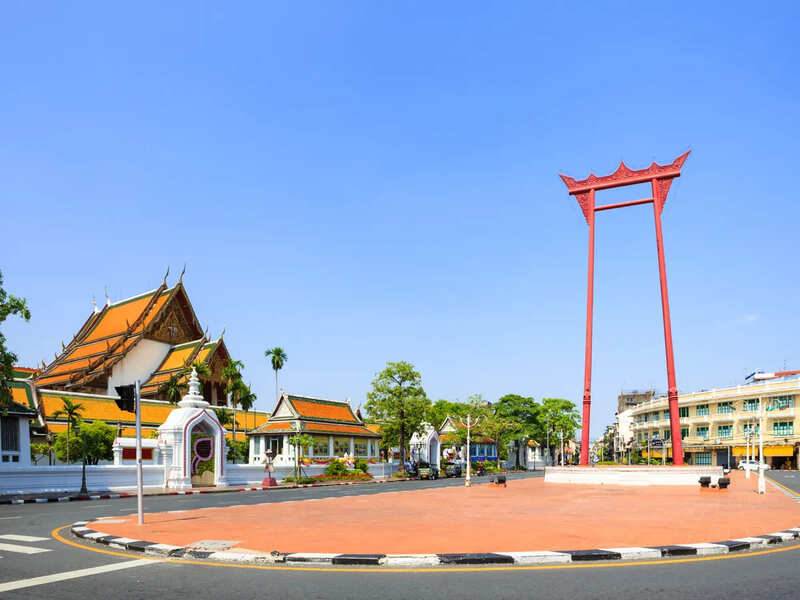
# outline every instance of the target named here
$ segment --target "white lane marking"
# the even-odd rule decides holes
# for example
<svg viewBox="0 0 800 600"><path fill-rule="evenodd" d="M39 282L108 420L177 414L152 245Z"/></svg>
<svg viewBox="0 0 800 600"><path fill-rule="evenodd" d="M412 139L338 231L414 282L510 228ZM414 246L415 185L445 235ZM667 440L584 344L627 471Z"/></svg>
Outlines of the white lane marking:
<svg viewBox="0 0 800 600"><path fill-rule="evenodd" d="M33 554L45 552L49 552L50 549L39 548L35 547L24 546L13 544L0 543L0 550L4 550L10 552L25 554Z"/></svg>
<svg viewBox="0 0 800 600"><path fill-rule="evenodd" d="M11 534L3 534L5 535L0 535L0 539L23 542L36 542L47 541L51 539L51 538L38 537L21 535Z"/></svg>
<svg viewBox="0 0 800 600"><path fill-rule="evenodd" d="M151 564L161 563L159 561L144 559L133 560L96 567L59 573L26 579L18 580L0 584L0 592L4 592L78 578L103 573L116 571Z"/></svg>
<svg viewBox="0 0 800 600"><path fill-rule="evenodd" d="M0 517L0 520L7 520L14 519L18 519L23 518L20 516L11 516L7 517Z"/></svg>

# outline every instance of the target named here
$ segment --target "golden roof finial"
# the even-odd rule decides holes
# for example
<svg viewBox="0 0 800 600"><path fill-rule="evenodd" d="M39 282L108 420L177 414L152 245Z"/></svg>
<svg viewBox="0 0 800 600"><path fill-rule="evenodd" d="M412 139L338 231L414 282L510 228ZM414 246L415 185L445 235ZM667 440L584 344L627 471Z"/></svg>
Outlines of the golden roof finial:
<svg viewBox="0 0 800 600"><path fill-rule="evenodd" d="M46 367L46 364L44 360L41 361L42 367L43 371Z"/></svg>
<svg viewBox="0 0 800 600"><path fill-rule="evenodd" d="M63 340L61 342L62 350L63 352L66 348L66 347L63 341Z"/></svg>
<svg viewBox="0 0 800 600"><path fill-rule="evenodd" d="M111 303L107 288L107 286L104 286L104 292L106 300L106 306L109 306Z"/></svg>
<svg viewBox="0 0 800 600"><path fill-rule="evenodd" d="M166 286L167 284L167 278L169 274L170 270L170 268L168 265L167 270L163 278L163 282L162 285Z"/></svg>
<svg viewBox="0 0 800 600"><path fill-rule="evenodd" d="M226 327L224 327L219 337L219 340L222 340L226 332Z"/></svg>
<svg viewBox="0 0 800 600"><path fill-rule="evenodd" d="M185 263L182 271L179 277L179 279L178 283L181 284L182 284L182 278L186 271L186 265Z"/></svg>

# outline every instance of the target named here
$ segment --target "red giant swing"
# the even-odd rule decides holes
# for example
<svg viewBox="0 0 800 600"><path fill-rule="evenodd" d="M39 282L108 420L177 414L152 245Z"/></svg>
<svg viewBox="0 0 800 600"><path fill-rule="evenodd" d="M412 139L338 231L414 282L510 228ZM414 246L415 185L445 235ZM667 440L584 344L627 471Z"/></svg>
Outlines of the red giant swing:
<svg viewBox="0 0 800 600"><path fill-rule="evenodd" d="M668 384L668 398L673 465L683 465L683 459L671 327L661 221L661 215L672 181L681 175L681 168L689 154L688 150L668 165L659 165L654 162L647 169L631 170L622 161L615 173L597 178L593 173L586 179L579 181L564 175L560 175L570 192L577 200L589 226L587 308L583 411L580 465L588 465L591 398L592 330L593 300L595 212L648 203L653 203L660 279ZM650 182L653 197L638 200L595 206L595 196L597 191Z"/></svg>

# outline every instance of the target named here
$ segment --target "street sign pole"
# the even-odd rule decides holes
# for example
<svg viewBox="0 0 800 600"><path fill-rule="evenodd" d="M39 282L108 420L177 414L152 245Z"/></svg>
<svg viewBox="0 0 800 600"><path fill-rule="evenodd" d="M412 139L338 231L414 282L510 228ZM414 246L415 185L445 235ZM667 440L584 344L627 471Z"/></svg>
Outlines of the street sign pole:
<svg viewBox="0 0 800 600"><path fill-rule="evenodd" d="M141 413L140 406L141 402L140 393L140 382L138 379L135 384L135 406L136 428L136 459L137 481L137 500L138 522L139 526L143 524L143 488L142 465L142 452L141 429Z"/></svg>

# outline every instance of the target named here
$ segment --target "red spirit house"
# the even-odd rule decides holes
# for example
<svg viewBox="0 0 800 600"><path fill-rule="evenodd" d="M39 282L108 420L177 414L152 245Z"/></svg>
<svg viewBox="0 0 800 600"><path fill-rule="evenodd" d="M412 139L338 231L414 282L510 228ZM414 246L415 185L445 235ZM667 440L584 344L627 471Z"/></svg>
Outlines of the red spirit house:
<svg viewBox="0 0 800 600"><path fill-rule="evenodd" d="M673 464L682 466L683 460L670 317L661 221L661 213L673 179L680 176L681 168L689 154L689 150L668 165L659 165L654 162L646 169L635 171L630 169L622 162L616 171L610 175L599 177L592 174L586 179L579 181L564 175L560 175L570 194L576 197L589 227L586 342L583 404L582 437L580 460L581 465L588 465L591 391L592 333L594 262L594 232L596 212L647 203L653 203L658 255L668 383L668 395ZM595 204L596 191L638 184L651 183L652 197L638 200L599 206Z"/></svg>

